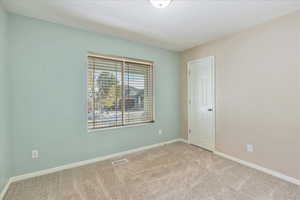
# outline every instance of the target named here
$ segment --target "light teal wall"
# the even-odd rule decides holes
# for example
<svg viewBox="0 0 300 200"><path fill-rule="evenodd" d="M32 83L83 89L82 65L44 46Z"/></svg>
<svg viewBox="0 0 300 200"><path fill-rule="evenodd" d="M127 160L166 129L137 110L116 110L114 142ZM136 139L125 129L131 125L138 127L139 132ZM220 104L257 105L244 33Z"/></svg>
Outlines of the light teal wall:
<svg viewBox="0 0 300 200"><path fill-rule="evenodd" d="M0 1L0 193L3 188L11 174L11 155L10 151L11 147L10 134L10 103L9 105L10 99L10 90L7 60L7 15L2 6Z"/></svg>
<svg viewBox="0 0 300 200"><path fill-rule="evenodd" d="M13 104L14 108L13 119L15 123L13 140L14 144L14 174L17 175L88 159L173 139L179 138L179 54L174 52L115 38L29 18L14 15L10 15L9 20L10 66L13 76ZM86 122L86 56L88 51L121 56L151 60L155 62L156 123L142 126L87 133ZM40 160L31 160L32 149L38 149L40 153ZM163 129L163 135L157 135L158 129Z"/></svg>

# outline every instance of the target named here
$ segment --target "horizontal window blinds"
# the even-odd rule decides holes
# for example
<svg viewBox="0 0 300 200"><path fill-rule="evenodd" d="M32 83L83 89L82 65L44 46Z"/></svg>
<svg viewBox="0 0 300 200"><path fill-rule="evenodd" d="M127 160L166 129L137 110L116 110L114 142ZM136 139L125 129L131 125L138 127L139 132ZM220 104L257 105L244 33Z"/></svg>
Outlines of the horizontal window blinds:
<svg viewBox="0 0 300 200"><path fill-rule="evenodd" d="M151 63L125 59L120 58L116 59L109 57L88 56L88 130L131 125L153 122L154 119L153 114L153 64Z"/></svg>

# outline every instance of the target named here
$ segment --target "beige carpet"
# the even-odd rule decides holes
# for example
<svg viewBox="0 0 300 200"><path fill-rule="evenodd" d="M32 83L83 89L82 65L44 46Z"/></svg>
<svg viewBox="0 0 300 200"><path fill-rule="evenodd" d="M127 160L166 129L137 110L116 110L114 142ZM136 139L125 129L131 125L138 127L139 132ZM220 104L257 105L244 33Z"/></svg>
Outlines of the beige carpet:
<svg viewBox="0 0 300 200"><path fill-rule="evenodd" d="M300 200L300 190L299 186L294 185L257 171L238 164L220 157L196 147L182 143L175 143L146 151L136 153L125 156L130 162L119 166L112 166L111 160L104 161L89 165L31 179L12 184L6 196L5 200L98 200L119 199L125 200L129 199L134 200L222 200Z"/></svg>

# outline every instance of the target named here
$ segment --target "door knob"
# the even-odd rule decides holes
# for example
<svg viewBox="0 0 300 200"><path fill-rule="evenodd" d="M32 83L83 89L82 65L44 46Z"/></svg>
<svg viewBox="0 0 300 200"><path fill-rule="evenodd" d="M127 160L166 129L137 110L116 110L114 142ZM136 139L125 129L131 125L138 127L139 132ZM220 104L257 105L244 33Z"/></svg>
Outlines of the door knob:
<svg viewBox="0 0 300 200"><path fill-rule="evenodd" d="M209 109L207 110L209 111L213 111L213 109L211 108Z"/></svg>

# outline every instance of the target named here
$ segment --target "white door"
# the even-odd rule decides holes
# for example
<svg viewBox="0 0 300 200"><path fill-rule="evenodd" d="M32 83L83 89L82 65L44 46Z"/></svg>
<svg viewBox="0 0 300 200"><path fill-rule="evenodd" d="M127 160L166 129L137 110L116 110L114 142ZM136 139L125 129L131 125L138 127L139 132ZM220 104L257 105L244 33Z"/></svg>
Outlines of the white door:
<svg viewBox="0 0 300 200"><path fill-rule="evenodd" d="M188 133L189 133L188 137L189 143L202 147L209 150L213 151L215 147L215 96L214 83L215 79L214 60L213 56L189 62L188 65L188 129L189 127Z"/></svg>

